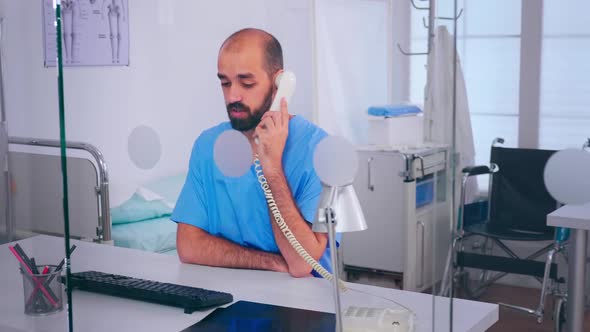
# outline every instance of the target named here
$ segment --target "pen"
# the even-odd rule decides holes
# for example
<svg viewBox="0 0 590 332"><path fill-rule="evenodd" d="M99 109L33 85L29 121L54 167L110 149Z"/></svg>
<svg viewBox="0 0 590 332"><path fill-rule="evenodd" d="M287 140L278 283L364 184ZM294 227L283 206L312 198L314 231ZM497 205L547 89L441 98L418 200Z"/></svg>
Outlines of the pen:
<svg viewBox="0 0 590 332"><path fill-rule="evenodd" d="M18 254L16 249L12 246L9 246L9 249L17 259L23 266L32 278L35 281L36 285L40 285L40 289L46 297L51 303L53 305L56 307L60 306L59 305L55 300L55 295L51 293L51 295L42 283L34 276L33 272L30 267L25 261L23 257L22 257Z"/></svg>
<svg viewBox="0 0 590 332"><path fill-rule="evenodd" d="M56 272L61 270L62 269L65 262L65 257L64 259L60 261L60 262L57 266L53 272L54 272L45 282L44 285L49 285L53 280L58 273L56 273ZM70 249L70 254L76 249L76 245L72 245Z"/></svg>
<svg viewBox="0 0 590 332"><path fill-rule="evenodd" d="M62 259L56 268L55 271L60 270L62 269L65 262L65 258L63 259ZM72 245L70 249L70 253L71 255L76 248L76 245Z"/></svg>
<svg viewBox="0 0 590 332"><path fill-rule="evenodd" d="M31 268L32 272L37 275L40 274L38 269L34 258L30 258Z"/></svg>
<svg viewBox="0 0 590 332"><path fill-rule="evenodd" d="M29 258L19 244L18 243L13 247L18 254L23 260L26 265L32 270L33 268Z"/></svg>

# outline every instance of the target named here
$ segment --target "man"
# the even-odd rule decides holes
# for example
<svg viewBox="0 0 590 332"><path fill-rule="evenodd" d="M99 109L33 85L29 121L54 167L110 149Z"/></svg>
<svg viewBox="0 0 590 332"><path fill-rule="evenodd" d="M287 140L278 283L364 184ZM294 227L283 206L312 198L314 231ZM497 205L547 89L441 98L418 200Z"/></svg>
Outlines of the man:
<svg viewBox="0 0 590 332"><path fill-rule="evenodd" d="M331 271L326 233L313 233L310 224L314 219L321 191L321 185L313 168L313 154L315 146L327 134L300 116L293 116L288 113L288 105L282 99L280 112L267 112L276 92L275 79L283 70L282 50L279 42L267 32L255 29L244 29L233 34L222 44L218 57L218 73L230 121L204 131L196 141L193 147L187 178L171 219L178 223L177 247L180 260L185 263L237 268L258 269L286 272L297 278L316 274L291 246L270 215L263 191L258 181L254 167L245 175L239 178L226 178L217 168L213 159L213 148L216 138L224 131L233 128L240 131L248 138L254 154L253 159L257 157L284 220L302 246L326 268Z"/></svg>

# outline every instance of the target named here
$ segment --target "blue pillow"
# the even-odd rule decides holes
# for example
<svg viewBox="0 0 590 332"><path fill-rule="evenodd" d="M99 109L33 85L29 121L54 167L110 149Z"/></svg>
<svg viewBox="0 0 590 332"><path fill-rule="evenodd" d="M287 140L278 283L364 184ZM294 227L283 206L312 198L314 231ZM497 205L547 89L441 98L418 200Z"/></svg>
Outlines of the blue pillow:
<svg viewBox="0 0 590 332"><path fill-rule="evenodd" d="M161 217L170 216L172 212L172 206L162 199L154 198L149 199L140 193L136 192L132 197L120 205L111 209L111 220L113 225L137 222Z"/></svg>
<svg viewBox="0 0 590 332"><path fill-rule="evenodd" d="M164 217L160 218L152 219L139 222L114 225L112 231L112 236L115 246L138 249L159 253L171 251L175 251L176 247L176 238L177 224L170 221L169 217Z"/></svg>

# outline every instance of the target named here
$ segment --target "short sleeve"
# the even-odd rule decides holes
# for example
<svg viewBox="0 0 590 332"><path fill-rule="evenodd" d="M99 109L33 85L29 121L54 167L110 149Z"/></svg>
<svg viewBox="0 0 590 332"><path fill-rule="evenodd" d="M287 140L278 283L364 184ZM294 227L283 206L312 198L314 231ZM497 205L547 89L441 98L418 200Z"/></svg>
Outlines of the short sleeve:
<svg viewBox="0 0 590 332"><path fill-rule="evenodd" d="M299 210L304 219L308 222L313 223L317 210L322 189L321 183L318 177L314 171L310 171L308 176L299 195L296 198L296 203Z"/></svg>
<svg viewBox="0 0 590 332"><path fill-rule="evenodd" d="M207 198L202 175L202 155L200 155L199 142L198 138L193 147L190 159L187 177L178 199L171 217L171 220L192 225L200 228L209 232L209 221L206 207Z"/></svg>

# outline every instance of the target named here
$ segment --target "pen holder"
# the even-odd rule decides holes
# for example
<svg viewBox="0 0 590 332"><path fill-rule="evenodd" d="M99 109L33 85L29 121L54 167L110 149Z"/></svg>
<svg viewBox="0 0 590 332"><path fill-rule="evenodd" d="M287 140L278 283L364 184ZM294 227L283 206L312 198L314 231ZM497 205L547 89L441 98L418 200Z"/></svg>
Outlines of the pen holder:
<svg viewBox="0 0 590 332"><path fill-rule="evenodd" d="M63 308L63 296L62 285L60 275L62 270L56 270L56 265L37 265L38 271L44 271L47 273L31 274L22 268L20 269L23 279L24 301L24 314L37 316L42 315L46 315L61 311Z"/></svg>

